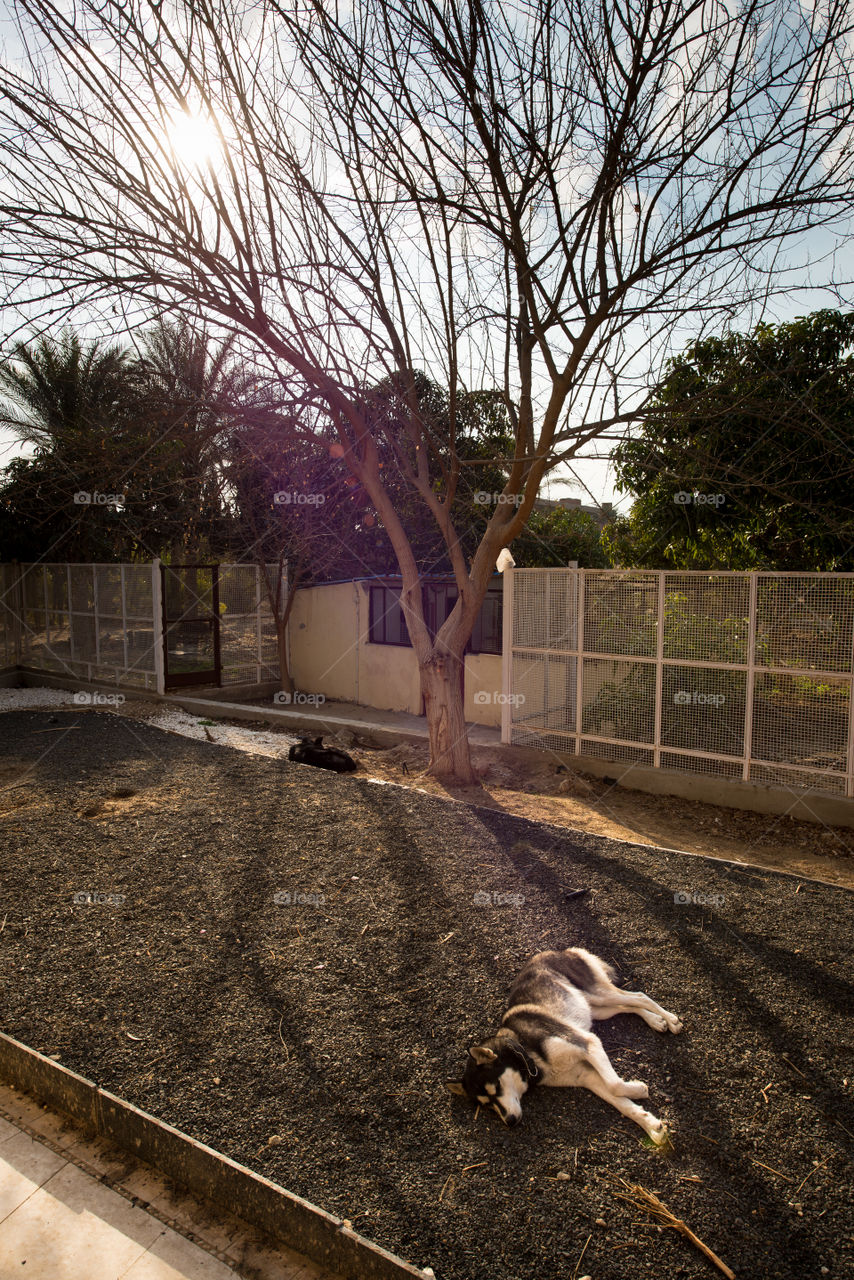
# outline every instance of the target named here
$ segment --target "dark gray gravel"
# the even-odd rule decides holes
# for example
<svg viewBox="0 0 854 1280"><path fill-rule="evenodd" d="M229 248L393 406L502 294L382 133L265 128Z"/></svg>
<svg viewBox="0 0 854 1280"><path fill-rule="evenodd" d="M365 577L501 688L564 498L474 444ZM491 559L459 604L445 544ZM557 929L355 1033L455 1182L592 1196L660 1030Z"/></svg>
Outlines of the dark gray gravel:
<svg viewBox="0 0 854 1280"><path fill-rule="evenodd" d="M355 1229L446 1280L533 1280L709 1277L715 1270L689 1242L617 1197L622 1179L653 1191L741 1277L851 1277L854 1269L850 1159L854 1142L851 955L854 896L846 891L538 825L502 814L183 739L120 717L80 711L0 716L0 898L3 1030L354 1224ZM624 984L645 991L685 1020L681 1037L661 1036L628 1015L600 1025L601 1037L619 1072L648 1081L651 1108L672 1127L675 1148L668 1156L645 1146L642 1132L588 1092L539 1090L512 1131L445 1092L442 1079L459 1073L468 1043L494 1030L510 979L538 949L584 945L615 965ZM567 902L565 892L587 886L590 896ZM113 895L113 901L74 901L80 894Z"/></svg>

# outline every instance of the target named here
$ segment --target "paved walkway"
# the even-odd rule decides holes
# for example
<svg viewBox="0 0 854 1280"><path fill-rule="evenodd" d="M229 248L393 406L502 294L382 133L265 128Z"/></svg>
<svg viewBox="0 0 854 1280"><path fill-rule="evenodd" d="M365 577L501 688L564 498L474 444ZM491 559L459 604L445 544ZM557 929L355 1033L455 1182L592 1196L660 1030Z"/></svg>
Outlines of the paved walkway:
<svg viewBox="0 0 854 1280"><path fill-rule="evenodd" d="M312 729L319 733L345 729L354 733L380 736L388 740L405 739L428 742L428 731L426 717L403 712L385 711L357 704L328 700L318 707L309 703L292 706L274 703L272 697L262 702L229 703L227 689L218 691L223 696L211 697L217 691L200 688L186 691L171 690L164 701L203 714L217 707L222 715L244 720L259 719L285 727ZM477 746L501 747L500 728L467 723L467 734L470 744Z"/></svg>
<svg viewBox="0 0 854 1280"><path fill-rule="evenodd" d="M175 1191L149 1167L102 1141L87 1142L73 1125L21 1093L0 1084L0 1280L166 1280L338 1280L334 1275L294 1252L267 1247L248 1225L226 1214L213 1215L209 1208Z"/></svg>

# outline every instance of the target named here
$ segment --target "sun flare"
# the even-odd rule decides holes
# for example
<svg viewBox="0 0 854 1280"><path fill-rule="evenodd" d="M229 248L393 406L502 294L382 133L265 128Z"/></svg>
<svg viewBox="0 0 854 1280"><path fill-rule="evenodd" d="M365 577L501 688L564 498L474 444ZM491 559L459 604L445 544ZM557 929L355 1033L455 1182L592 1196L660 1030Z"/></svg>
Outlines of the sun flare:
<svg viewBox="0 0 854 1280"><path fill-rule="evenodd" d="M221 152L221 141L214 122L209 117L199 114L185 112L173 120L169 133L169 146L176 159L186 166L202 165L208 162Z"/></svg>

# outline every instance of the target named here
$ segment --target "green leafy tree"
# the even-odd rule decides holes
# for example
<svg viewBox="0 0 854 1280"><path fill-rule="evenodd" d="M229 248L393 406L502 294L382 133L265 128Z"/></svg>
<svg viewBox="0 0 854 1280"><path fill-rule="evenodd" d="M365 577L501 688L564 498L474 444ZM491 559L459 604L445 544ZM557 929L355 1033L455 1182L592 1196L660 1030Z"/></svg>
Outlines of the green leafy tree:
<svg viewBox="0 0 854 1280"><path fill-rule="evenodd" d="M639 436L619 445L614 454L618 482L636 498L630 515L614 521L604 537L612 563L647 567L820 570L852 569L854 541L854 314L824 309L788 324L757 326L750 335L732 334L695 343L671 362L655 393Z"/></svg>

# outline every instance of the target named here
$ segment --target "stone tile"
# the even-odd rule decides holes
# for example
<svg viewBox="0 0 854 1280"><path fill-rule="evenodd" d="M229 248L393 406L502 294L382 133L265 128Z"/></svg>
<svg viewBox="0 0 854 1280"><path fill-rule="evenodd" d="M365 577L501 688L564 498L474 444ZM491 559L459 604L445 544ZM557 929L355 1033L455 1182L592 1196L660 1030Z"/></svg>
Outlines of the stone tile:
<svg viewBox="0 0 854 1280"><path fill-rule="evenodd" d="M136 1260L127 1271L121 1273L121 1280L237 1280L234 1270L172 1230L167 1228L142 1257Z"/></svg>
<svg viewBox="0 0 854 1280"><path fill-rule="evenodd" d="M142 1250L147 1249L164 1228L162 1224L106 1185L95 1180L72 1164L66 1165L45 1183L42 1189L77 1215L94 1223L100 1220L116 1232L122 1233L139 1244Z"/></svg>
<svg viewBox="0 0 854 1280"><path fill-rule="evenodd" d="M9 1138L20 1131L15 1125L0 1116L0 1145Z"/></svg>
<svg viewBox="0 0 854 1280"><path fill-rule="evenodd" d="M308 1259L284 1247L275 1247L265 1244L258 1238L247 1235L241 1242L237 1242L227 1251L229 1258L233 1258L239 1274L251 1274L261 1280L339 1280L339 1278Z"/></svg>
<svg viewBox="0 0 854 1280"><path fill-rule="evenodd" d="M33 1099L27 1095L0 1084L0 1105L11 1118L13 1123L20 1122L35 1130L37 1134L47 1138L62 1148L80 1140L81 1131L62 1115L42 1107Z"/></svg>
<svg viewBox="0 0 854 1280"><path fill-rule="evenodd" d="M161 1213L174 1220L183 1229L191 1231L217 1250L226 1251L238 1240L242 1238L247 1229L245 1225L234 1218L226 1212L219 1214L210 1206L161 1182L159 1190L148 1181L132 1178L122 1184L149 1203ZM137 1186L147 1187L151 1194L145 1195L136 1190Z"/></svg>
<svg viewBox="0 0 854 1280"><path fill-rule="evenodd" d="M130 1175L140 1167L138 1161L132 1156L112 1144L96 1138L87 1139L77 1134L73 1140L63 1146L63 1152L68 1159L81 1162L100 1175L104 1175L124 1185L124 1177Z"/></svg>
<svg viewBox="0 0 854 1280"><path fill-rule="evenodd" d="M71 1205L42 1186L6 1219L0 1232L0 1276L26 1275L35 1280L114 1280L142 1254L157 1235L159 1226L142 1214L135 1225L137 1238L128 1235L109 1221ZM71 1166L66 1166L96 1192L106 1190ZM101 1209L109 1215L109 1207L102 1202ZM62 1178L62 1171L54 1177Z"/></svg>
<svg viewBox="0 0 854 1280"><path fill-rule="evenodd" d="M19 1131L4 1142L0 1154L0 1223L36 1192L40 1186L56 1174L66 1163L63 1157L56 1154L24 1133Z"/></svg>

